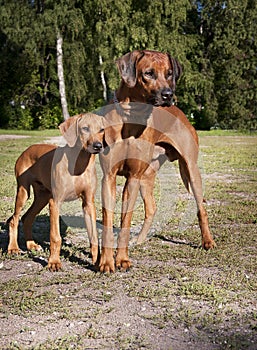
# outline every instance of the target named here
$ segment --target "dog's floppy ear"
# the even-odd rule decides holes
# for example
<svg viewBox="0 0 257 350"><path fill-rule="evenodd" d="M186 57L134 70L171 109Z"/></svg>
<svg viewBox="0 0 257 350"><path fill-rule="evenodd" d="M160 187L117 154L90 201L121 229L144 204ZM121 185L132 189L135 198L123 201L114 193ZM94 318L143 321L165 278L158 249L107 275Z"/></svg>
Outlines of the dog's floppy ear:
<svg viewBox="0 0 257 350"><path fill-rule="evenodd" d="M177 81L181 75L182 73L182 68L179 62L169 54L167 54L169 58L172 68L174 76L172 77L174 77L174 81Z"/></svg>
<svg viewBox="0 0 257 350"><path fill-rule="evenodd" d="M82 114L81 114L70 117L66 121L59 125L59 130L60 128L61 133L64 137L70 147L74 147L75 144L77 140L78 134L78 123L82 116Z"/></svg>
<svg viewBox="0 0 257 350"><path fill-rule="evenodd" d="M119 72L123 80L126 84L127 86L131 88L135 86L137 79L137 71L136 66L139 59L143 57L144 53L142 51L137 50L128 53L116 60L117 67L118 65Z"/></svg>

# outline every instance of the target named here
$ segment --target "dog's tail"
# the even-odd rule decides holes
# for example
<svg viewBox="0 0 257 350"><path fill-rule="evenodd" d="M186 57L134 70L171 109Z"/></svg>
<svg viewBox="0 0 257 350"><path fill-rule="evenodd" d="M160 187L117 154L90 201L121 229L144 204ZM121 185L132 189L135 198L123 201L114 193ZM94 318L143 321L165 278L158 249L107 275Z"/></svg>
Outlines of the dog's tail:
<svg viewBox="0 0 257 350"><path fill-rule="evenodd" d="M182 158L180 158L179 161L179 168L181 177L184 184L186 188L189 193L192 193L190 187L190 176L187 165L184 159Z"/></svg>
<svg viewBox="0 0 257 350"><path fill-rule="evenodd" d="M188 169L188 167L186 161L182 158L180 158L179 161L179 168L181 177L184 184L187 190L190 194L194 194L193 193L190 183L190 173ZM204 203L208 203L207 202L205 198L202 198L202 202Z"/></svg>

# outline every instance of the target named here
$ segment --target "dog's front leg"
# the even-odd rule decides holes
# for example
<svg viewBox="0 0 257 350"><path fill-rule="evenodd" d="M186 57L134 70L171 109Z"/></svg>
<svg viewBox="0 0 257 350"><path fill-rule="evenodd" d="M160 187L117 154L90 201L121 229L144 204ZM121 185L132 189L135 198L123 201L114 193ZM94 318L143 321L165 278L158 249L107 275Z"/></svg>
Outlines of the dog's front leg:
<svg viewBox="0 0 257 350"><path fill-rule="evenodd" d="M130 268L132 264L129 258L128 251L128 247L130 235L130 231L131 221L136 200L139 192L140 180L136 178L132 177L127 179L123 192L122 205L121 227L121 231L119 235L118 241L118 245L116 259L116 267L121 268L126 270Z"/></svg>
<svg viewBox="0 0 257 350"><path fill-rule="evenodd" d="M99 268L101 272L115 272L114 261L114 246L113 223L113 219L116 200L116 175L105 175L102 181L102 187L103 221L102 244L101 258L100 259Z"/></svg>
<svg viewBox="0 0 257 350"><path fill-rule="evenodd" d="M61 240L59 224L59 204L55 202L55 201L52 197L49 201L50 221L50 255L48 263L48 268L52 271L56 271L60 270L61 266L60 256L61 244Z"/></svg>

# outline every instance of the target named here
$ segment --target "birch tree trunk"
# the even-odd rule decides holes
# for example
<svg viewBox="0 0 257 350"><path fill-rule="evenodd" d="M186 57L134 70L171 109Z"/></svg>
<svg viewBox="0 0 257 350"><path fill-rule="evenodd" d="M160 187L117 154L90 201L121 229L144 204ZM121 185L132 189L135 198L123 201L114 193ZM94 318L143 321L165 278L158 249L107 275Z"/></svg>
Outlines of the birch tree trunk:
<svg viewBox="0 0 257 350"><path fill-rule="evenodd" d="M61 101L62 111L64 119L65 120L67 120L70 116L68 111L68 107L66 98L65 85L64 77L63 62L63 55L62 46L63 40L61 35L59 31L58 30L57 37L57 68L59 83L59 90Z"/></svg>
<svg viewBox="0 0 257 350"><path fill-rule="evenodd" d="M104 75L104 71L101 69L100 73L101 77L101 80L103 88L103 97L106 102L107 100L107 87ZM103 64L102 57L99 53L99 61L101 67Z"/></svg>

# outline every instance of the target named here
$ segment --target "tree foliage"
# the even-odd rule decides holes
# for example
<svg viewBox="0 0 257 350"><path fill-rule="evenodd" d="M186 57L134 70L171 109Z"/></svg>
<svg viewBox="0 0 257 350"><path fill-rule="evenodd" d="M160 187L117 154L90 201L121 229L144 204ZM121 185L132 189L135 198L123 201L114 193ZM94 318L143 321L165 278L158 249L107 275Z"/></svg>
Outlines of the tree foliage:
<svg viewBox="0 0 257 350"><path fill-rule="evenodd" d="M70 115L78 111L92 110L103 104L103 88L100 74L104 74L109 96L118 87L119 79L115 63L116 59L127 52L137 49L151 49L169 52L180 61L183 67L183 75L178 84L177 91L178 105L198 128L208 128L218 126L225 128L256 128L257 120L257 61L256 56L257 6L255 0L200 0L125 0L62 0L58 1L50 0L1 0L0 8L0 127L39 128L56 127L62 118L58 85L56 41L59 32L63 39L63 57L66 91ZM99 57L103 60L100 66Z"/></svg>

